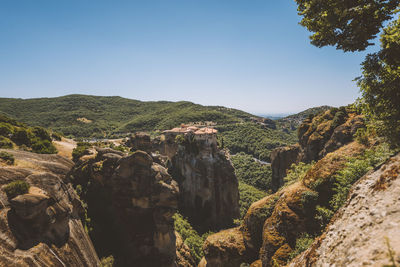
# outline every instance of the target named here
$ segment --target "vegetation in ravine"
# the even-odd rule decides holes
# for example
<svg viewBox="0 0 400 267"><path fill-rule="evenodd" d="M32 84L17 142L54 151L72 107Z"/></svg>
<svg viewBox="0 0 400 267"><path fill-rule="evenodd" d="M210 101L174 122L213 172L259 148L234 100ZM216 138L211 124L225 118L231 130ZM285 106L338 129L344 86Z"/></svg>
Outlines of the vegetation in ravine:
<svg viewBox="0 0 400 267"><path fill-rule="evenodd" d="M239 185L238 190L239 188L239 194L240 198L239 199L240 217L239 221L244 218L245 215L250 206L255 202L267 196L269 194L264 191L262 191L254 187L243 182L239 181Z"/></svg>
<svg viewBox="0 0 400 267"><path fill-rule="evenodd" d="M184 243L188 246L195 261L199 263L201 259L204 255L202 248L204 242L208 236L212 234L212 232L207 232L201 235L192 227L188 220L178 213L173 216L174 220L174 226L175 230L180 234Z"/></svg>
<svg viewBox="0 0 400 267"><path fill-rule="evenodd" d="M239 197L240 218L239 220L243 218L251 204L263 198L269 194L267 193L271 193L271 179L272 173L270 165L261 163L253 158L254 157L243 152L238 153L238 154L231 156L231 162L234 167L236 175L239 181Z"/></svg>
<svg viewBox="0 0 400 267"><path fill-rule="evenodd" d="M297 164L292 164L290 168L287 172L287 174L285 178L284 179L285 183L284 185L286 186L298 181L302 180L310 168L313 166L314 162L308 163L309 164L301 162Z"/></svg>
<svg viewBox="0 0 400 267"><path fill-rule="evenodd" d="M19 148L25 150L43 154L53 154L58 152L52 143L52 138L50 133L46 129L37 126L33 127L28 126L15 120L0 114L0 148L5 148L9 149L14 148Z"/></svg>
<svg viewBox="0 0 400 267"><path fill-rule="evenodd" d="M239 153L231 156L231 161L235 170L235 174L239 181L245 183L265 192L271 190L271 182L272 172L270 164L264 164L259 162L253 158L253 156L245 154L243 151Z"/></svg>
<svg viewBox="0 0 400 267"><path fill-rule="evenodd" d="M234 124L217 126L220 135L223 139L224 147L228 148L232 154L243 152L264 161L270 161L270 154L272 150L278 147L296 143L297 141L295 134L287 133L278 128L279 129L270 129L254 123L249 122L247 123Z"/></svg>
<svg viewBox="0 0 400 267"><path fill-rule="evenodd" d="M304 233L296 240L296 244L294 250L290 253L289 258L290 260L294 258L299 254L306 250L312 244L315 238L306 233Z"/></svg>

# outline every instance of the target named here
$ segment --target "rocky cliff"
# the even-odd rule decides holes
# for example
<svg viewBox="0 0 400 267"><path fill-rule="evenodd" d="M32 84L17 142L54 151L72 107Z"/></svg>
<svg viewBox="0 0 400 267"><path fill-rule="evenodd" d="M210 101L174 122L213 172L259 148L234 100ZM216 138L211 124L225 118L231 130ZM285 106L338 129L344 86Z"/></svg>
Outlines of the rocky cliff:
<svg viewBox="0 0 400 267"><path fill-rule="evenodd" d="M192 135L188 134L182 139L178 145L177 151L171 160L172 164L170 172L179 185L180 192L179 201L179 209L182 214L188 217L193 226L201 232L212 230L216 230L229 227L233 225L233 219L239 218L239 203L238 182L228 155L225 151L219 150L216 146L216 142L211 141L215 139L197 139Z"/></svg>
<svg viewBox="0 0 400 267"><path fill-rule="evenodd" d="M284 265L289 259L296 245L296 241L302 233L309 232L314 233L319 231L319 225L315 215L316 206L326 204L332 195L332 179L336 173L344 168L348 157L355 157L364 152L365 146L353 142L329 154L319 161L309 170L304 178L288 186L283 187L278 191L257 202L253 203L247 212L241 226L230 230L222 231L208 237L204 245L205 257L203 261L203 266L238 266L242 263L252 263L264 266ZM213 265L216 261L220 265Z"/></svg>
<svg viewBox="0 0 400 267"><path fill-rule="evenodd" d="M396 266L400 264L400 216L399 198L400 194L400 153L390 159L378 169L370 172L353 185L346 203L335 216L322 235L314 241L311 247L292 261L288 266Z"/></svg>
<svg viewBox="0 0 400 267"><path fill-rule="evenodd" d="M116 266L161 266L175 266L177 252L176 247L177 243L174 231L172 215L177 211L179 190L176 183L167 172L164 167L154 162L150 155L142 151L137 151L128 156L118 151L107 149L96 149L92 155L86 156L77 163L70 175L71 180L87 205L87 225L96 248L100 255L105 256L113 254Z"/></svg>
<svg viewBox="0 0 400 267"><path fill-rule="evenodd" d="M273 167L280 177L277 185L281 186L287 169L292 163L316 161L307 172L290 184L280 188L277 192L262 199L252 204L248 210L241 225L238 227L222 231L208 237L203 247L205 255L201 262L201 266L240 266L243 262L253 266L268 266L285 265L297 253L298 241L304 236L318 236L330 219L335 210L335 203L341 202L337 200L345 197L347 192L344 188L349 186L361 173L365 172L387 154L375 151L378 144L369 144L372 148L358 142L353 141L353 136L359 128L364 127L362 117L351 111L343 110L330 111L305 121L299 132L302 139L299 145L277 150L274 156L275 160ZM358 162L357 165L348 165L349 161ZM302 263L294 266L306 266ZM321 263L314 266L326 266Z"/></svg>
<svg viewBox="0 0 400 267"><path fill-rule="evenodd" d="M89 237L85 231L80 219L83 209L82 204L72 187L65 182L65 176L73 165L72 161L56 155L41 155L23 151L1 150L13 155L16 161L12 166L0 164L0 181L2 188L0 192L1 213L0 220L0 266L99 266L99 260Z"/></svg>
<svg viewBox="0 0 400 267"><path fill-rule="evenodd" d="M272 181L275 191L283 184L283 179L286 175L287 171L293 163L304 162L308 163L319 160L329 153L352 141L358 129L365 128L364 120L363 116L349 108L342 107L341 109L333 108L328 110L315 116L311 116L303 121L298 130L299 143L297 145L277 148L271 154Z"/></svg>

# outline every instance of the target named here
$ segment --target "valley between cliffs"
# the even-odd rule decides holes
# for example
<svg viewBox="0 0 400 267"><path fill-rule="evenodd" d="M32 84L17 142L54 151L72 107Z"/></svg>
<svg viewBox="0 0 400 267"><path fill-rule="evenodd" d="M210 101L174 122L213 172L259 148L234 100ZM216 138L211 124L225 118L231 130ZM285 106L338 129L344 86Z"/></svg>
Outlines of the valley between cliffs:
<svg viewBox="0 0 400 267"><path fill-rule="evenodd" d="M21 150L22 145L13 144L13 149L0 149L1 214L0 221L0 266L147 266L223 267L264 266L395 266L400 263L400 245L397 238L400 223L399 192L400 156L375 136L360 137L360 133L366 130L365 118L350 107L325 110L304 120L298 127L298 143L274 149L271 154L271 165L265 165L245 154L231 156L217 130L213 127L194 125L184 125L154 135L138 132L125 139L75 143L64 138L54 142L60 154L40 154ZM244 209L244 200L252 202Z"/></svg>

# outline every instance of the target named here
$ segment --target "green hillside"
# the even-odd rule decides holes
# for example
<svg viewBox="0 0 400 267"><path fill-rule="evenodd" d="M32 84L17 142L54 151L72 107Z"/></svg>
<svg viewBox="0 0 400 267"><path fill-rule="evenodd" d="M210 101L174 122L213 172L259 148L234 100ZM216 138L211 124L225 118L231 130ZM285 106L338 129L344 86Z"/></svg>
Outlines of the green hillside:
<svg viewBox="0 0 400 267"><path fill-rule="evenodd" d="M34 127L30 127L24 124L0 114L0 148L10 149L14 149L18 148L23 150L30 151L37 153L46 154L52 154L57 152L56 148L53 146L52 141L53 138L58 139L58 135L54 133L52 134L45 129L41 127L36 126Z"/></svg>
<svg viewBox="0 0 400 267"><path fill-rule="evenodd" d="M58 131L66 135L77 137L100 137L109 136L116 133L123 133L146 130L168 129L184 123L202 121L213 121L217 123L232 123L239 122L254 116L243 111L217 106L204 106L188 102L169 102L165 101L151 102L145 102L114 96L110 97L81 95L68 95L63 97L47 98L24 99L0 98L0 112L19 120L30 125L38 125Z"/></svg>

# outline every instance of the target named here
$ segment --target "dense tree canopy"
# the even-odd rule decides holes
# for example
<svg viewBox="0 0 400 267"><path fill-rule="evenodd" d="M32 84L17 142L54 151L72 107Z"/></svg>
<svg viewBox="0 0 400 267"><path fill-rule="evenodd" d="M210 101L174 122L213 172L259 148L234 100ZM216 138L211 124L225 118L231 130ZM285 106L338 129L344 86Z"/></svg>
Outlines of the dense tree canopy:
<svg viewBox="0 0 400 267"><path fill-rule="evenodd" d="M362 102L368 114L377 121L377 126L378 133L384 134L393 145L400 145L400 18L385 28L381 37L382 49L376 53L368 55L362 65L363 72L363 76L358 79L358 84L362 90L363 96Z"/></svg>
<svg viewBox="0 0 400 267"><path fill-rule="evenodd" d="M376 37L385 21L389 20L393 17L393 13L399 5L400 0L297 0L299 15L303 16L301 24L314 34L310 37L313 44L319 47L330 45L334 46L345 51L361 51L373 43L369 42Z"/></svg>
<svg viewBox="0 0 400 267"><path fill-rule="evenodd" d="M311 43L319 47L330 45L334 46L345 51L360 51L365 49L382 29L381 38L381 51L368 55L362 65L362 76L357 78L363 97L360 101L365 112L373 121L379 133L386 137L393 145L400 146L400 18L393 19L399 10L400 0L297 0L299 14L303 17L301 24L314 33L311 37ZM384 21L393 20L392 21L384 27Z"/></svg>

